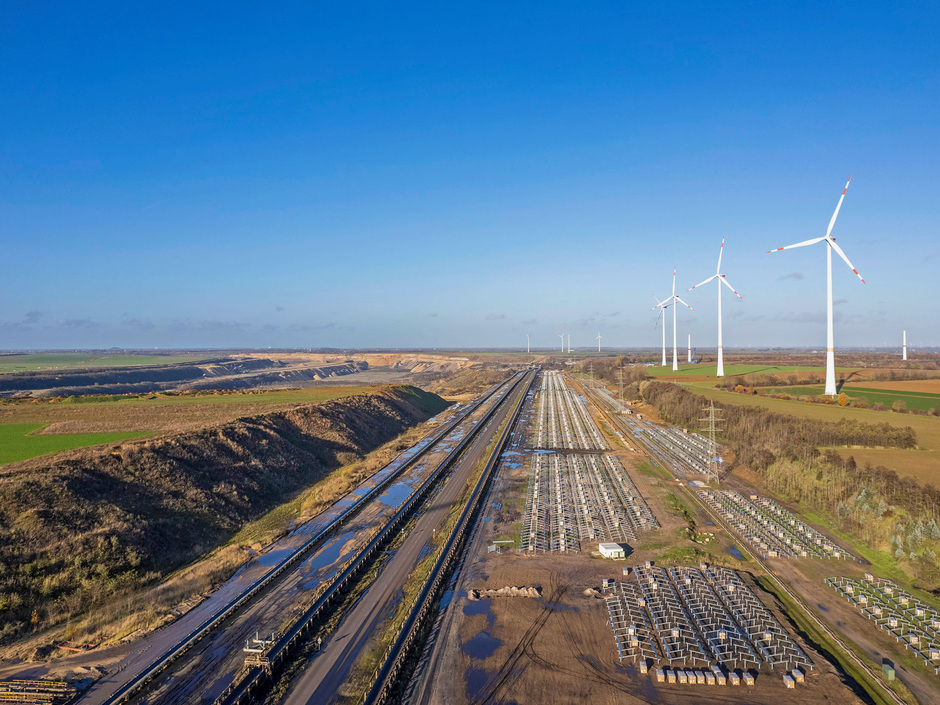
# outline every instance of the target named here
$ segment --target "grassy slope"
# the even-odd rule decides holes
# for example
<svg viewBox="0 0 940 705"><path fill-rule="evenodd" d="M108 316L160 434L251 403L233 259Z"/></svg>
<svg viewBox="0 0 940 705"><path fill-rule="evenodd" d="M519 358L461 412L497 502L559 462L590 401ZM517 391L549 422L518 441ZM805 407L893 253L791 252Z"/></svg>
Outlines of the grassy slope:
<svg viewBox="0 0 940 705"><path fill-rule="evenodd" d="M118 442L140 437L145 434L140 432L116 433L100 433L45 435L36 435L36 431L44 428L44 424L0 424L0 465L29 459L57 452L101 444Z"/></svg>
<svg viewBox="0 0 940 705"><path fill-rule="evenodd" d="M347 463L356 460L446 407L442 399L411 387L394 387L317 405L303 404L294 408L165 437L124 443L118 453L96 449L76 450L55 459L34 459L7 466L0 488L0 630L0 640L8 641L28 631L32 622L40 627L72 618L104 600L144 586L231 538L247 521L254 520Z"/></svg>

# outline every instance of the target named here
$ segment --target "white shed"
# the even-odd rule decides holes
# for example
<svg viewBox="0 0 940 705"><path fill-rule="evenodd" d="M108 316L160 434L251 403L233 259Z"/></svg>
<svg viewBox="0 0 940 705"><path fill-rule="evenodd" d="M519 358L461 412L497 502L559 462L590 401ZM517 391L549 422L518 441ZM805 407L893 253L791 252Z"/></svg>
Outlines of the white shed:
<svg viewBox="0 0 940 705"><path fill-rule="evenodd" d="M601 555L607 558L620 559L625 559L625 550L622 545L615 543L601 543L598 545Z"/></svg>

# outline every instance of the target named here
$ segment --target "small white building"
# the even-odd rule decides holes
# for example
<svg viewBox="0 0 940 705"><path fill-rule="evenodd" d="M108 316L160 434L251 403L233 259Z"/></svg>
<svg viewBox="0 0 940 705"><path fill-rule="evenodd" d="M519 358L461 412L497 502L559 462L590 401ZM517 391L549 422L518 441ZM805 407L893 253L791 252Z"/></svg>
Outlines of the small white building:
<svg viewBox="0 0 940 705"><path fill-rule="evenodd" d="M624 559L626 556L624 547L620 544L616 543L601 543L597 545L601 554L604 558L620 559Z"/></svg>

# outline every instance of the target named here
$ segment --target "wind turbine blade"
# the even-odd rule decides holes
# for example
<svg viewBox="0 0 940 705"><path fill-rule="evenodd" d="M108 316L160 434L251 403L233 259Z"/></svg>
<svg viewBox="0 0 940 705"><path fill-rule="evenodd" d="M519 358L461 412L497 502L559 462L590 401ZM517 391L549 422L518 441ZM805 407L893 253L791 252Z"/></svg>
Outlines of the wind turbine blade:
<svg viewBox="0 0 940 705"><path fill-rule="evenodd" d="M674 299L680 302L688 308L694 311L694 309L685 302L679 297L675 295Z"/></svg>
<svg viewBox="0 0 940 705"><path fill-rule="evenodd" d="M726 285L739 299L743 300L743 298L730 284L725 278L725 275L721 275L719 279L722 283Z"/></svg>
<svg viewBox="0 0 940 705"><path fill-rule="evenodd" d="M849 267L858 277L863 283L866 283L857 270L852 264L842 250L838 245L833 239L829 239L829 244L845 262Z"/></svg>
<svg viewBox="0 0 940 705"><path fill-rule="evenodd" d="M848 187L851 180L851 176L850 176L842 193L838 202L838 203L829 223L826 235L826 238L829 238L846 193Z"/></svg>
<svg viewBox="0 0 940 705"><path fill-rule="evenodd" d="M743 300L743 298L733 287L730 283L726 280L725 275L720 275L719 280L732 291L739 299Z"/></svg>
<svg viewBox="0 0 940 705"><path fill-rule="evenodd" d="M774 249L766 252L769 253L810 245L820 242L827 239L827 235L822 237L816 238L787 246Z"/></svg>
<svg viewBox="0 0 940 705"><path fill-rule="evenodd" d="M674 272L672 290L672 294L675 295L675 291L676 273L676 269L674 266Z"/></svg>
<svg viewBox="0 0 940 705"><path fill-rule="evenodd" d="M718 264L716 271L716 275L720 273L720 269L723 252L723 248L725 240L725 237L723 236L721 245L720 250Z"/></svg>
<svg viewBox="0 0 940 705"><path fill-rule="evenodd" d="M720 275L716 274L697 284L693 286L686 290L686 292L690 291L707 283L713 280Z"/></svg>

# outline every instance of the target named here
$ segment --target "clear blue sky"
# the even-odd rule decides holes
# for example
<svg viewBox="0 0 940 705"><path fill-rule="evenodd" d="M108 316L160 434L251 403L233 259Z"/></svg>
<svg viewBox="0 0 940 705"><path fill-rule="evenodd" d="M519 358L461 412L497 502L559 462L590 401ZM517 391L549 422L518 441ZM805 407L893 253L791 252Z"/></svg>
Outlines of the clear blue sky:
<svg viewBox="0 0 940 705"><path fill-rule="evenodd" d="M727 237L724 271L746 300L725 299L725 345L824 346L825 247L765 255L768 249L823 234L847 177L854 176L834 234L869 284L863 286L840 261L835 264L836 346L898 344L904 327L912 345L940 345L940 307L936 298L940 252L940 6L936 3L747 3L737 7L707 3L538 3L276 3L7 3L0 6L0 349L126 346L501 346L558 344L560 332L571 332L573 346L590 344L599 329L610 346L658 346L650 293L666 297L677 265L681 291L712 273L722 235ZM716 344L714 289L685 297L697 310L680 315L680 342L691 331L696 347Z"/></svg>

